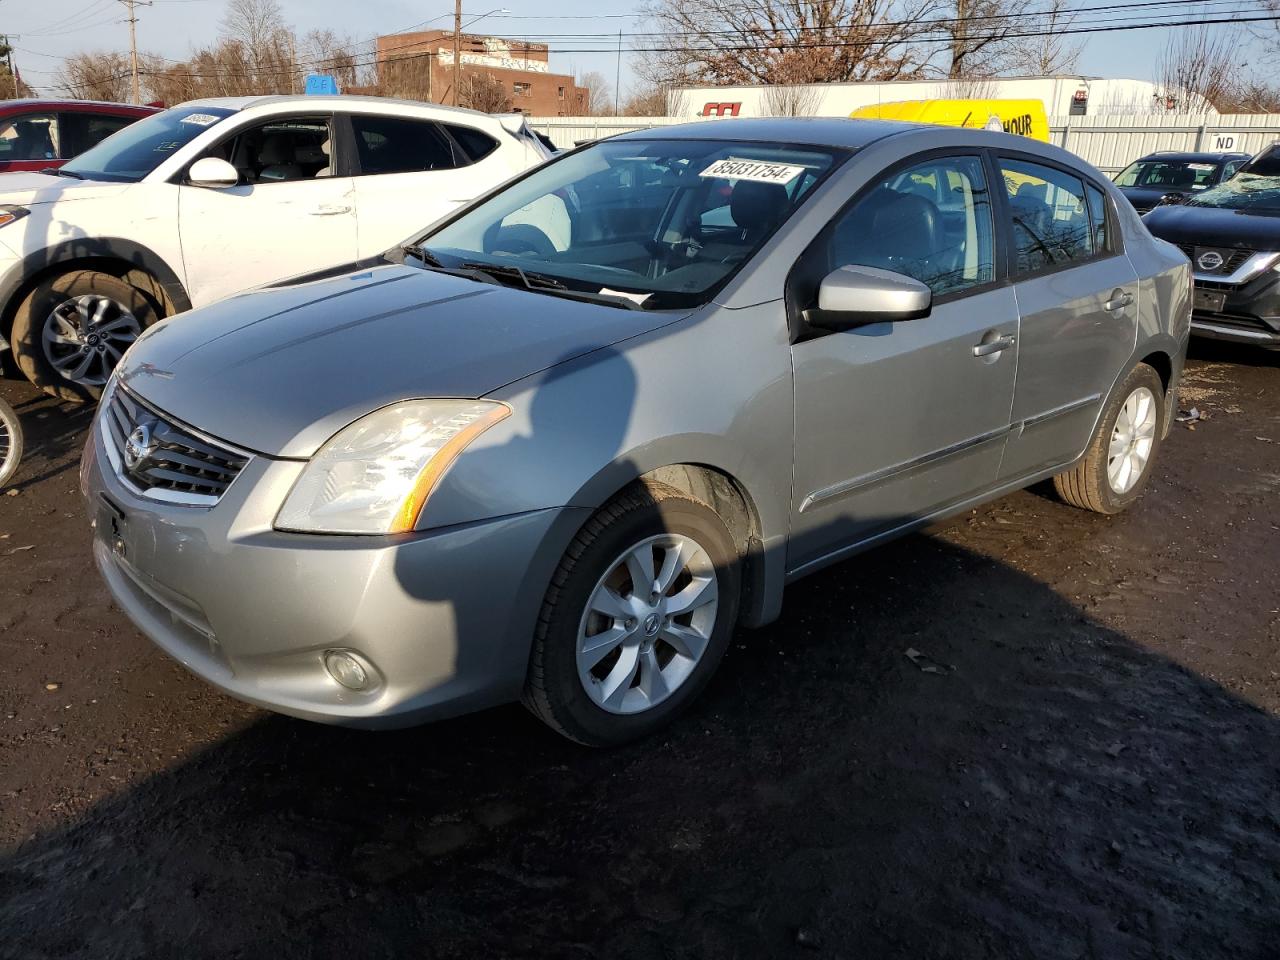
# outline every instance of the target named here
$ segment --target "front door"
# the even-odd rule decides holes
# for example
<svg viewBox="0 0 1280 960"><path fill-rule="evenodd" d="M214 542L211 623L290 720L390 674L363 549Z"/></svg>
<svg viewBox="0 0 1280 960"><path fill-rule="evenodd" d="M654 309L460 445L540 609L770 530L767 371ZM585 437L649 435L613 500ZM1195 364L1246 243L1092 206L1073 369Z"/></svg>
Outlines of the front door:
<svg viewBox="0 0 1280 960"><path fill-rule="evenodd" d="M981 156L938 156L897 167L837 216L802 259L793 276L818 278L844 264L876 266L915 277L932 287L935 299L931 315L923 319L877 324L805 340L792 346L795 383L795 458L792 535L788 555L789 570L796 573L855 544L900 527L994 485L1009 427L1018 349L1018 315L1012 289L1000 282L989 179Z"/></svg>
<svg viewBox="0 0 1280 960"><path fill-rule="evenodd" d="M234 187L210 188L180 185L179 220L187 287L192 303L197 306L256 285L356 260L356 204L353 179L331 164L331 118L298 116L274 118L270 122L236 132L206 153L230 161L240 173L241 181Z"/></svg>
<svg viewBox="0 0 1280 960"><path fill-rule="evenodd" d="M1136 343L1139 287L1137 273L1118 246L1119 231L1107 228L1112 219L1105 192L1064 169L1025 159L1002 157L998 159L1006 189L1016 295L1021 319L1017 381L1012 418L1014 424L1000 473L1003 479L1014 480L1064 464L1083 452L1118 371L1123 371Z"/></svg>

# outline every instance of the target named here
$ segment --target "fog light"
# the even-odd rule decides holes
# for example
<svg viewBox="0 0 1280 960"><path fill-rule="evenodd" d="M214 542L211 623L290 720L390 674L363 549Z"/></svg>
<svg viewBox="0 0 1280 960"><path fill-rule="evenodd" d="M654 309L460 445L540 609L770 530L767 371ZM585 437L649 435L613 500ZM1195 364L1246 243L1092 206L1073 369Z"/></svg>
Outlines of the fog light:
<svg viewBox="0 0 1280 960"><path fill-rule="evenodd" d="M327 670L338 683L351 690L363 690L369 685L368 673L362 664L351 654L341 651L328 651L324 657L324 663Z"/></svg>

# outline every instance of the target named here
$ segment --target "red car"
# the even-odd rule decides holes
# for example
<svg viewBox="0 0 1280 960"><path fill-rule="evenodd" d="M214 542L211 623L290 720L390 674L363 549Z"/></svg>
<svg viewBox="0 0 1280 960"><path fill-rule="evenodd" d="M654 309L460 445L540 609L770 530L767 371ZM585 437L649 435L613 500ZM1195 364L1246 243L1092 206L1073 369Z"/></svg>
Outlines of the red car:
<svg viewBox="0 0 1280 960"><path fill-rule="evenodd" d="M40 170L59 166L136 120L157 112L156 107L103 102L49 99L0 100L0 172Z"/></svg>

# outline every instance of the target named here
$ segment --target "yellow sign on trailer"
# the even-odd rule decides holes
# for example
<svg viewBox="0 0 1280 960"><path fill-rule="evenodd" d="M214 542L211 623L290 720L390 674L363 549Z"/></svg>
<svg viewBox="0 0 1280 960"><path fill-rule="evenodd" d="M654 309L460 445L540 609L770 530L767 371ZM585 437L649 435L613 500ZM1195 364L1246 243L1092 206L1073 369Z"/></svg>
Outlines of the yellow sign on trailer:
<svg viewBox="0 0 1280 960"><path fill-rule="evenodd" d="M1046 142L1050 139L1048 120L1042 101L1036 100L989 99L941 99L937 100L899 101L866 106L851 112L851 118L894 120L980 129L1000 130Z"/></svg>

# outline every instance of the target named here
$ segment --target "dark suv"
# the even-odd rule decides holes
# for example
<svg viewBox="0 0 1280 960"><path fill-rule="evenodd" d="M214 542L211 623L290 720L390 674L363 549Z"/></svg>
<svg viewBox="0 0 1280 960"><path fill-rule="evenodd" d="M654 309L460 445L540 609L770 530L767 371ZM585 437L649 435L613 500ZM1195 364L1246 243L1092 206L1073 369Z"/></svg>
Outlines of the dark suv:
<svg viewBox="0 0 1280 960"><path fill-rule="evenodd" d="M1133 162L1115 178L1116 185L1139 213L1144 213L1159 204L1164 197L1171 195L1182 197L1190 196L1231 178L1239 167L1249 160L1250 155L1246 153L1222 153L1162 151L1145 156Z"/></svg>
<svg viewBox="0 0 1280 960"><path fill-rule="evenodd" d="M156 112L156 107L103 102L49 99L19 99L0 102L0 172L36 171L59 166L136 120Z"/></svg>

